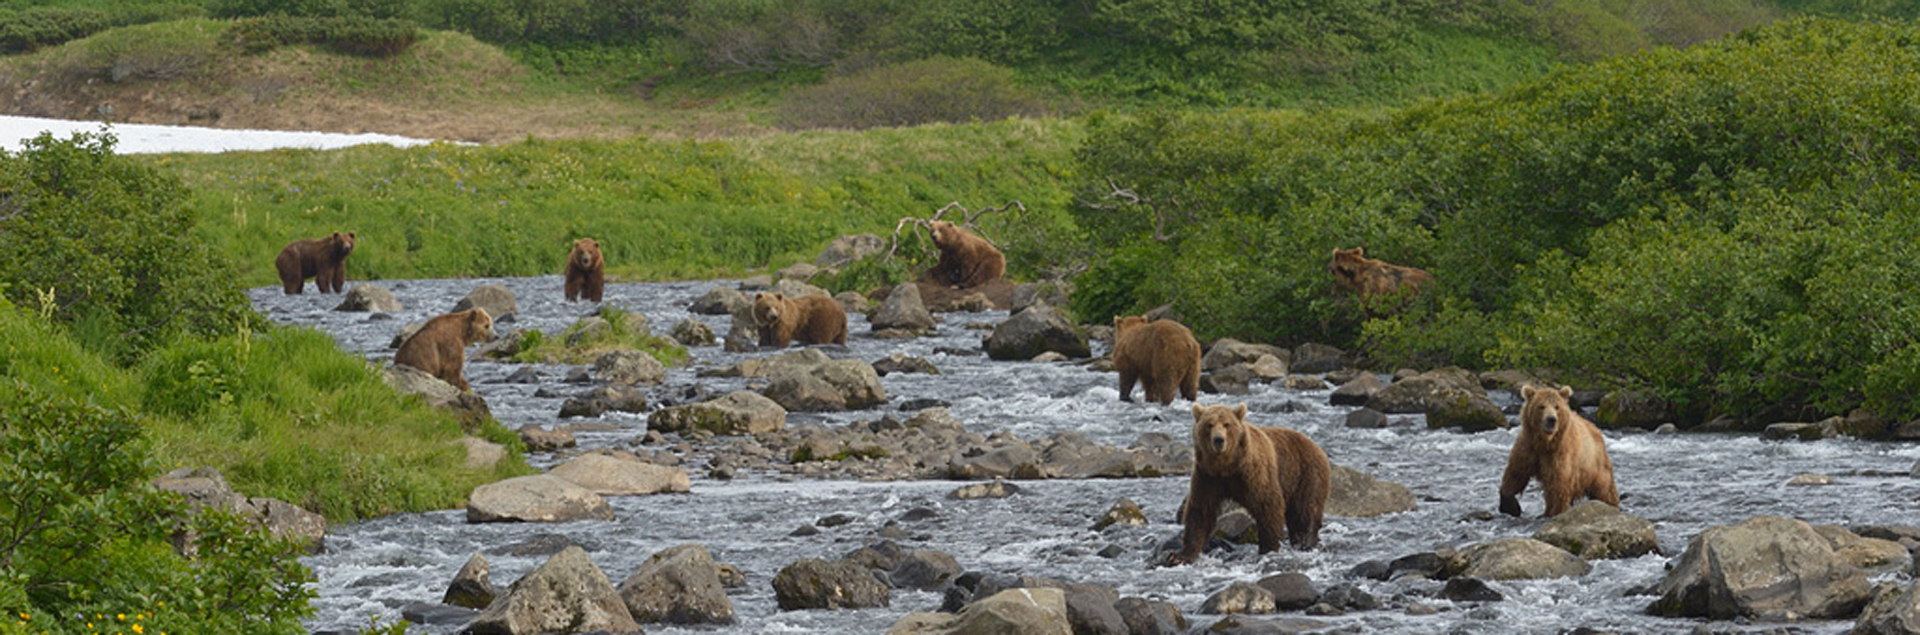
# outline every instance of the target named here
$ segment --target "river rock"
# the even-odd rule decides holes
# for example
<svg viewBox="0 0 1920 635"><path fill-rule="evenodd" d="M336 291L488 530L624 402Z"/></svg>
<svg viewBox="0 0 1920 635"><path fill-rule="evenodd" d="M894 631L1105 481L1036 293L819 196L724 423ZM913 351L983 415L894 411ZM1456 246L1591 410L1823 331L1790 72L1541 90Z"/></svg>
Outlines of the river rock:
<svg viewBox="0 0 1920 635"><path fill-rule="evenodd" d="M1048 350L1074 358L1090 357L1091 352L1087 340L1061 313L1042 302L1015 314L996 325L984 345L990 358L996 360L1029 360Z"/></svg>
<svg viewBox="0 0 1920 635"><path fill-rule="evenodd" d="M1189 625L1178 606L1167 602L1138 597L1123 597L1115 603L1115 609L1122 617L1128 633L1135 635L1178 635L1187 631Z"/></svg>
<svg viewBox="0 0 1920 635"><path fill-rule="evenodd" d="M784 427L787 411L774 401L755 392L740 390L706 402L665 408L649 414L648 425L650 429L665 432L677 432L703 430L722 435L756 435L779 431Z"/></svg>
<svg viewBox="0 0 1920 635"><path fill-rule="evenodd" d="M594 360L593 367L594 377L616 385L629 386L638 384L657 385L664 383L666 376L666 367L651 355L640 351L614 351L603 354Z"/></svg>
<svg viewBox="0 0 1920 635"><path fill-rule="evenodd" d="M404 306L397 299L391 291L382 287L362 282L349 289L342 302L333 309L342 312L395 312L404 310Z"/></svg>
<svg viewBox="0 0 1920 635"><path fill-rule="evenodd" d="M1270 592L1258 585L1244 582L1236 582L1225 589L1211 595L1203 603L1201 612L1208 614L1270 614L1276 611L1275 599Z"/></svg>
<svg viewBox="0 0 1920 635"><path fill-rule="evenodd" d="M446 604L474 609L484 609L492 603L496 596L496 590L490 579L490 564L482 553L474 553L469 560L455 575L441 601Z"/></svg>
<svg viewBox="0 0 1920 635"><path fill-rule="evenodd" d="M1251 370L1243 365L1235 365L1202 374L1198 388L1205 393L1235 396L1251 394L1249 387L1253 378Z"/></svg>
<svg viewBox="0 0 1920 635"><path fill-rule="evenodd" d="M806 368L795 367L781 368L773 374L765 395L789 411L831 411L866 408L885 403L887 396L878 374L870 364L857 360L831 360Z"/></svg>
<svg viewBox="0 0 1920 635"><path fill-rule="evenodd" d="M539 633L584 633L596 631L619 633L638 633L642 629L634 621L617 591L605 574L589 560L584 550L571 545L513 584L506 594L477 616L464 632L476 635L531 635Z"/></svg>
<svg viewBox="0 0 1920 635"><path fill-rule="evenodd" d="M833 361L828 355L816 348L803 348L783 352L766 357L747 359L731 366L715 370L704 370L697 374L704 377L719 377L766 378L778 373L795 369L805 370Z"/></svg>
<svg viewBox="0 0 1920 635"><path fill-rule="evenodd" d="M1262 578L1256 584L1272 596L1275 608L1279 611L1290 611L1304 609L1316 603L1320 594L1306 574L1295 572L1288 572Z"/></svg>
<svg viewBox="0 0 1920 635"><path fill-rule="evenodd" d="M947 477L955 479L965 480L988 479L1019 479L1028 480L1045 478L1045 473L1040 464L1040 455L1028 444L1016 440L978 455L970 456L956 454L951 458Z"/></svg>
<svg viewBox="0 0 1920 635"><path fill-rule="evenodd" d="M701 346L711 346L717 343L716 337L712 329L702 321L690 318L684 318L673 325L670 331L670 337L682 345L690 347Z"/></svg>
<svg viewBox="0 0 1920 635"><path fill-rule="evenodd" d="M1330 493L1324 513L1331 516L1368 517L1414 510L1417 506L1411 491L1403 485L1376 479L1355 469L1335 464L1333 466Z"/></svg>
<svg viewBox="0 0 1920 635"><path fill-rule="evenodd" d="M1795 616L1801 618L1834 619L1855 615L1870 598L1870 587L1862 571L1839 558L1828 541L1802 520L1762 515L1735 525L1712 526L1690 540L1685 553L1654 590L1660 597L1648 607L1648 613L1673 617L1708 617L1715 620L1742 617L1779 620Z"/></svg>
<svg viewBox="0 0 1920 635"><path fill-rule="evenodd" d="M1656 551L1658 547L1654 525L1647 520L1625 514L1613 506L1599 501L1587 500L1554 517L1533 535L1534 539L1566 550L1584 559L1610 559L1635 557Z"/></svg>
<svg viewBox="0 0 1920 635"><path fill-rule="evenodd" d="M495 284L486 284L477 287L455 304L449 313L455 313L481 307L497 322L512 321L518 310L514 294L504 286Z"/></svg>
<svg viewBox="0 0 1920 635"><path fill-rule="evenodd" d="M803 262L794 264L776 271L775 275L782 280L794 280L804 282L819 274L821 268L813 264Z"/></svg>
<svg viewBox="0 0 1920 635"><path fill-rule="evenodd" d="M1893 587L1878 593L1865 609L1849 635L1920 635L1920 584L1912 584L1903 590Z"/></svg>
<svg viewBox="0 0 1920 635"><path fill-rule="evenodd" d="M971 484L957 488L949 493L949 498L960 500L971 500L995 498L1004 498L1019 493L1020 488L1016 485L997 479L991 482Z"/></svg>
<svg viewBox="0 0 1920 635"><path fill-rule="evenodd" d="M1441 598L1457 602L1489 602L1504 601L1504 596L1481 580L1473 577L1463 575L1450 578L1437 596Z"/></svg>
<svg viewBox="0 0 1920 635"><path fill-rule="evenodd" d="M816 266L823 268L839 268L887 248L887 241L873 234L863 233L838 236L828 244L812 263Z"/></svg>
<svg viewBox="0 0 1920 635"><path fill-rule="evenodd" d="M480 343L476 345L470 355L470 359L491 359L498 360L509 359L520 353L525 342L527 329L510 329L498 335L494 340ZM536 383L510 377L506 383ZM530 371L533 369L520 369Z"/></svg>
<svg viewBox="0 0 1920 635"><path fill-rule="evenodd" d="M1274 635L1316 633L1326 632L1330 626L1328 622L1306 618L1289 617L1267 618L1250 617L1242 615L1230 615L1205 628L1206 633L1217 635Z"/></svg>
<svg viewBox="0 0 1920 635"><path fill-rule="evenodd" d="M1329 400L1332 405L1351 406L1364 406L1377 393L1388 385L1372 373L1360 373L1350 380L1342 384L1331 393Z"/></svg>
<svg viewBox="0 0 1920 635"><path fill-rule="evenodd" d="M598 495L567 480L548 474L538 474L507 479L475 488L468 499L467 516L468 523L493 522L561 522L586 519L611 520L614 514L606 501Z"/></svg>
<svg viewBox="0 0 1920 635"><path fill-rule="evenodd" d="M1429 428L1459 428L1462 432L1472 433L1508 427L1508 421L1502 410L1483 393L1448 387L1435 390L1427 399L1425 413Z"/></svg>
<svg viewBox="0 0 1920 635"><path fill-rule="evenodd" d="M1375 392L1367 401L1366 407L1388 414L1409 414L1424 413L1442 388L1452 388L1484 396L1484 390L1479 387L1477 376L1458 367L1445 367L1397 381Z"/></svg>
<svg viewBox="0 0 1920 635"><path fill-rule="evenodd" d="M1285 375L1286 361L1293 355L1287 349L1265 344L1255 344L1243 342L1232 338L1221 338L1213 343L1207 350L1202 360L1203 370L1209 371L1244 363L1250 364L1258 361L1264 356L1272 356L1282 369L1280 375Z"/></svg>
<svg viewBox="0 0 1920 635"><path fill-rule="evenodd" d="M1604 394L1592 419L1594 424L1603 429L1615 429L1627 427L1650 429L1674 420L1670 403L1650 391L1618 391Z"/></svg>
<svg viewBox="0 0 1920 635"><path fill-rule="evenodd" d="M214 508L234 514L268 530L274 536L303 544L309 553L318 553L323 546L326 524L324 517L287 502L267 497L248 497L233 490L216 467L178 468L154 480L155 489L180 495L193 508ZM198 538L188 533L176 537L176 545L184 554L197 552L192 543Z"/></svg>
<svg viewBox="0 0 1920 635"><path fill-rule="evenodd" d="M1303 373L1325 373L1342 369L1350 365L1348 358L1345 352L1331 346L1314 343L1306 343L1295 348L1289 360L1290 372Z"/></svg>
<svg viewBox="0 0 1920 635"><path fill-rule="evenodd" d="M1836 557L1868 573L1876 573L1906 570L1913 561L1910 552L1896 541L1861 536L1842 527L1831 525L1815 525L1814 530L1824 538L1835 551Z"/></svg>
<svg viewBox="0 0 1920 635"><path fill-rule="evenodd" d="M1024 635L1072 635L1074 631L1069 619L1064 593L1060 589L1044 588L1016 588L1005 590L971 603L957 613L914 612L899 620L887 630L887 635L992 635L1018 633Z"/></svg>
<svg viewBox="0 0 1920 635"><path fill-rule="evenodd" d="M551 469L548 474L564 479L602 496L645 495L660 493L687 493L690 488L690 481L686 470L595 453L577 457Z"/></svg>
<svg viewBox="0 0 1920 635"><path fill-rule="evenodd" d="M945 585L965 571L952 555L941 551L925 549L918 549L907 553L889 571L889 578L895 588L927 590L935 590Z"/></svg>
<svg viewBox="0 0 1920 635"><path fill-rule="evenodd" d="M632 386L620 385L609 385L592 390L585 394L568 398L562 405L558 415L561 418L597 417L609 411L636 413L646 412L648 405L644 394Z"/></svg>
<svg viewBox="0 0 1920 635"><path fill-rule="evenodd" d="M1495 540L1474 545L1461 550L1454 556L1448 567L1450 573L1455 576L1462 575L1487 580L1535 579L1584 576L1592 568L1587 562L1561 548L1531 538L1509 538Z"/></svg>
<svg viewBox="0 0 1920 635"><path fill-rule="evenodd" d="M940 374L939 369L926 359L910 356L903 353L894 353L872 363L872 367L878 375L882 377L895 373L920 373L934 375Z"/></svg>
<svg viewBox="0 0 1920 635"><path fill-rule="evenodd" d="M691 313L706 315L734 315L751 310L752 300L739 290L724 286L716 286L692 302L688 309Z"/></svg>
<svg viewBox="0 0 1920 635"><path fill-rule="evenodd" d="M526 424L517 431L523 443L530 452L552 452L565 448L576 447L577 439L568 431L560 429L548 429L536 424Z"/></svg>
<svg viewBox="0 0 1920 635"><path fill-rule="evenodd" d="M450 413L462 421L463 429L471 427L476 429L479 422L492 419L491 412L485 401L476 394L466 392L426 372L406 365L397 364L386 368L384 375L385 382L399 393L418 395L430 406Z"/></svg>
<svg viewBox="0 0 1920 635"><path fill-rule="evenodd" d="M1092 529L1098 531L1114 525L1133 526L1143 526L1149 523L1144 513L1136 503L1128 498L1121 498L1093 524Z"/></svg>
<svg viewBox="0 0 1920 635"><path fill-rule="evenodd" d="M464 449L466 456L464 467L470 470L490 470L507 457L505 447L497 443L469 436L454 440L450 443L460 445Z"/></svg>
<svg viewBox="0 0 1920 635"><path fill-rule="evenodd" d="M894 329L920 334L931 333L937 326L937 322L922 302L917 285L903 284L894 288L883 302L868 317L874 331Z"/></svg>
<svg viewBox="0 0 1920 635"><path fill-rule="evenodd" d="M642 623L695 624L732 624L735 619L731 601L725 593L719 567L703 545L690 543L674 546L654 554L618 586L619 594L635 621Z"/></svg>
<svg viewBox="0 0 1920 635"><path fill-rule="evenodd" d="M779 571L772 583L780 610L862 608L888 606L890 602L890 589L863 566L846 560L829 561L808 557L790 564Z"/></svg>
<svg viewBox="0 0 1920 635"><path fill-rule="evenodd" d="M1390 422L1385 414L1363 407L1354 410L1348 414L1344 420L1345 427L1357 429L1376 429L1388 427Z"/></svg>

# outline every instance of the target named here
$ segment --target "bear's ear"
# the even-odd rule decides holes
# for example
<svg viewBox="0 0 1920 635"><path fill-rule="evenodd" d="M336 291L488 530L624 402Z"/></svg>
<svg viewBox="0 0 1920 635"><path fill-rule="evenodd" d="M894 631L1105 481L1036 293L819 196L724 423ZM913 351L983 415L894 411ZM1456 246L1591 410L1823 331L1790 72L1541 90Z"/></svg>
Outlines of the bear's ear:
<svg viewBox="0 0 1920 635"><path fill-rule="evenodd" d="M1563 385L1558 390L1559 394L1564 398L1570 398L1573 393L1573 388Z"/></svg>
<svg viewBox="0 0 1920 635"><path fill-rule="evenodd" d="M472 310L472 314L470 317L470 321L477 322L484 320L491 321L491 317L488 311L482 307L477 307Z"/></svg>
<svg viewBox="0 0 1920 635"><path fill-rule="evenodd" d="M348 232L347 235L350 240L357 241L357 234L354 232Z"/></svg>
<svg viewBox="0 0 1920 635"><path fill-rule="evenodd" d="M1532 394L1535 392L1535 388L1530 384L1526 384L1521 387L1520 395L1523 400L1527 400L1531 398Z"/></svg>
<svg viewBox="0 0 1920 635"><path fill-rule="evenodd" d="M1356 257L1364 257L1364 247L1356 247L1351 250L1353 255Z"/></svg>
<svg viewBox="0 0 1920 635"><path fill-rule="evenodd" d="M1234 409L1234 413L1237 420L1244 422L1246 418L1247 410L1245 403L1237 404Z"/></svg>
<svg viewBox="0 0 1920 635"><path fill-rule="evenodd" d="M1191 407L1191 411L1194 418L1197 421L1201 420L1204 412L1204 407L1198 403L1194 403Z"/></svg>
<svg viewBox="0 0 1920 635"><path fill-rule="evenodd" d="M752 298L754 301L758 301L764 294L760 292L755 292Z"/></svg>

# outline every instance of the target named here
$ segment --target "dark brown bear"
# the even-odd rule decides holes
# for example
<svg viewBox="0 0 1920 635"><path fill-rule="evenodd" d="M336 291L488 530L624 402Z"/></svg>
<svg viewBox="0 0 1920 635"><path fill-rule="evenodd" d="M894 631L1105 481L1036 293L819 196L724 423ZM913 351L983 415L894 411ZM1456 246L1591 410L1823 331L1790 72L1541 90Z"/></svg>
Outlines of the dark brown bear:
<svg viewBox="0 0 1920 635"><path fill-rule="evenodd" d="M1521 428L1512 446L1500 490L1500 511L1518 517L1523 513L1517 497L1536 477L1540 482L1545 496L1545 516L1552 517L1566 511L1576 498L1583 496L1619 507L1612 466L1603 437L1597 427L1570 408L1567 399L1573 394L1570 387L1562 386L1557 389L1537 389L1530 385L1522 388Z"/></svg>
<svg viewBox="0 0 1920 635"><path fill-rule="evenodd" d="M1119 388L1121 401L1131 401L1131 393L1137 380L1143 384L1147 401L1156 401L1164 405L1170 404L1177 394L1191 401L1197 398L1202 356L1200 346L1188 328L1174 321L1164 319L1150 322L1141 316L1116 317L1113 322L1115 340L1112 355L1115 370L1119 373Z"/></svg>
<svg viewBox="0 0 1920 635"><path fill-rule="evenodd" d="M1182 551L1169 557L1169 564L1186 564L1197 558L1214 529L1223 500L1232 500L1243 506L1257 522L1260 554L1277 550L1283 525L1289 542L1298 550L1317 547L1325 505L1330 494L1331 464L1322 450L1308 437L1292 429L1256 427L1246 422L1246 405L1232 407L1193 405L1195 465L1182 521L1185 526Z"/></svg>
<svg viewBox="0 0 1920 635"><path fill-rule="evenodd" d="M1328 268L1338 285L1356 292L1364 300L1372 300L1403 293L1410 294L1418 293L1432 284L1434 278L1429 272L1416 268L1390 264L1380 260L1365 258L1363 248L1357 247L1349 250L1334 249Z"/></svg>
<svg viewBox="0 0 1920 635"><path fill-rule="evenodd" d="M565 294L567 301L571 302L583 299L593 302L602 302L604 287L604 260L598 242L591 238L582 238L575 241L567 259L565 271Z"/></svg>
<svg viewBox="0 0 1920 635"><path fill-rule="evenodd" d="M782 348L797 340L804 344L845 344L847 336L847 318L841 306L832 299L821 295L803 295L790 298L780 293L755 293L752 313L758 333L760 346Z"/></svg>
<svg viewBox="0 0 1920 635"><path fill-rule="evenodd" d="M929 223L932 240L940 252L937 264L924 277L940 283L962 288L977 287L1005 274L1005 259L1003 254L989 242L950 222L936 220Z"/></svg>
<svg viewBox="0 0 1920 635"><path fill-rule="evenodd" d="M444 314L431 319L403 343L395 354L394 363L407 365L437 377L465 391L472 391L469 383L464 379L463 370L466 346L474 343L494 340L493 318L482 307L459 312Z"/></svg>
<svg viewBox="0 0 1920 635"><path fill-rule="evenodd" d="M357 240L356 233L335 232L328 237L313 239L295 240L284 247L275 260L275 265L286 294L300 294L306 278L314 278L319 293L331 293L343 291L345 279L344 262L354 248Z"/></svg>

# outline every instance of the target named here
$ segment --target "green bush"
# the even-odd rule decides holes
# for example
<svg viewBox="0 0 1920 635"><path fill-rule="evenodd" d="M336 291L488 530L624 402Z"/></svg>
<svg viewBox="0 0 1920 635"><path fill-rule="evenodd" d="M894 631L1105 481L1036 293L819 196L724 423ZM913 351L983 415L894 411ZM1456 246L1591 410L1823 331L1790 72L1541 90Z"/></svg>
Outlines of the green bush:
<svg viewBox="0 0 1920 635"><path fill-rule="evenodd" d="M0 52L17 53L60 44L91 35L110 28L197 17L205 13L200 6L181 4L138 4L117 6L107 9L79 7L32 7L12 12L0 13Z"/></svg>
<svg viewBox="0 0 1920 635"><path fill-rule="evenodd" d="M241 18L280 15L297 17L390 19L408 17L414 3L407 0L207 0L207 12L214 18Z"/></svg>
<svg viewBox="0 0 1920 635"><path fill-rule="evenodd" d="M417 26L410 21L401 19L379 19L354 16L344 17L316 17L276 15L235 20L227 33L234 45L248 52L257 53L288 45L303 44L322 45L343 53L377 57L393 56L411 46L421 37Z"/></svg>
<svg viewBox="0 0 1920 635"><path fill-rule="evenodd" d="M670 338L630 330L626 320L627 312L619 307L603 306L597 316L607 322L607 330L599 335L575 339L582 323L571 325L559 335L547 336L536 330L529 331L513 361L524 363L547 363L588 364L607 352L619 350L636 350L646 353L664 365L670 366L685 361L689 355L686 349Z"/></svg>
<svg viewBox="0 0 1920 635"><path fill-rule="evenodd" d="M937 122L961 122L1047 114L1050 105L1038 94L1020 86L1011 70L981 60L936 57L927 59L879 67L790 92L781 107L781 123L788 128L837 128L856 129L908 126Z"/></svg>

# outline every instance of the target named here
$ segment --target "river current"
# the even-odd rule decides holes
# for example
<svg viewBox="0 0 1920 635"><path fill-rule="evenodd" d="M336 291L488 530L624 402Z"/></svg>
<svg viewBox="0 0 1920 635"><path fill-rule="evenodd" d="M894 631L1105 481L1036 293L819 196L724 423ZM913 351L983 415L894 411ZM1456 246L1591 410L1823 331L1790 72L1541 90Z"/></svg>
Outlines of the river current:
<svg viewBox="0 0 1920 635"><path fill-rule="evenodd" d="M1184 567L1154 567L1148 561L1156 546L1181 531L1175 515L1188 483L1185 476L1140 479L1020 481L1021 493L1002 499L954 500L946 495L965 482L820 480L743 470L730 480L709 479L700 460L683 463L692 478L691 494L609 498L616 519L552 524L467 524L462 510L396 515L329 529L324 552L304 559L318 579L314 630L354 629L395 622L408 602L438 602L457 570L476 552L488 555L494 584L502 590L548 557L514 555L514 545L561 535L581 546L616 585L655 551L694 541L746 574L747 587L729 590L738 623L725 627L644 626L649 633L879 633L910 611L938 609L939 593L896 589L886 608L830 611L779 611L770 582L779 569L803 557L833 559L881 539L876 532L911 509L927 508L935 517L897 523L910 536L902 546L948 551L968 570L1045 576L1173 602L1198 629L1219 618L1198 613L1208 594L1285 570L1306 573L1318 588L1350 582L1380 598L1383 609L1316 618L1338 633L1558 633L1580 628L1632 633L1680 633L1695 630L1842 633L1851 621L1752 624L1649 617L1641 611L1653 598L1628 592L1657 581L1693 535L1707 527L1770 514L1845 526L1914 523L1920 480L1907 476L1920 446L1839 439L1809 442L1763 440L1756 435L1606 433L1624 511L1653 521L1664 554L1596 562L1582 578L1489 583L1507 599L1482 605L1429 598L1442 584L1423 580L1374 581L1348 574L1356 564L1500 538L1529 536L1543 524L1537 484L1521 497L1528 516L1518 519L1492 513L1513 430L1473 433L1426 429L1419 416L1394 416L1395 425L1381 429L1345 428L1349 408L1328 405L1329 390L1296 390L1256 383L1245 396L1201 395L1201 404L1246 403L1255 424L1292 427L1312 437L1333 461L1409 487L1419 502L1415 511L1369 518L1327 517L1319 550L1255 555L1252 545ZM861 412L789 414L788 426L811 420L834 425L879 418L905 399L938 398L973 433L1011 432L1030 442L1073 429L1105 444L1125 446L1147 431L1189 438L1189 401L1170 405L1119 402L1116 375L1069 363L999 362L935 349L981 350L982 326L1005 319L1005 312L938 314L939 334L911 340L873 339L863 315L850 314L848 346L827 348L828 355L869 361L898 352L932 361L941 374L890 374L882 380L891 403ZM528 328L554 333L597 308L590 303L564 303L558 277L381 281L407 308L384 316L332 311L341 295L283 295L277 287L250 290L254 305L278 322L313 326L332 334L343 348L383 364L392 358L388 343L404 325L439 315L479 284L504 284L517 295L519 314L499 329ZM562 382L569 368L541 366L542 384L501 383L517 365L474 360L465 367L469 380L505 426L611 423L576 435L583 447L629 447L646 434L645 415L610 413L598 419L559 419L560 397L585 390ZM661 334L683 318L696 318L724 336L731 319L688 313L691 301L724 281L607 284L605 304L641 312ZM662 394L700 386L714 396L746 385L742 379L696 378L695 371L773 352L729 353L714 346L692 348L693 364L670 369ZM1141 505L1150 524L1090 530L1095 520L1123 496ZM793 536L795 529L835 513L855 519L810 536ZM1831 476L1830 486L1790 486L1787 481L1804 472ZM1436 615L1413 615L1404 609L1412 602L1440 608ZM431 626L410 632L451 633L456 626ZM529 462L547 468L553 457L535 453ZM1125 550L1115 557L1099 555L1110 545Z"/></svg>

